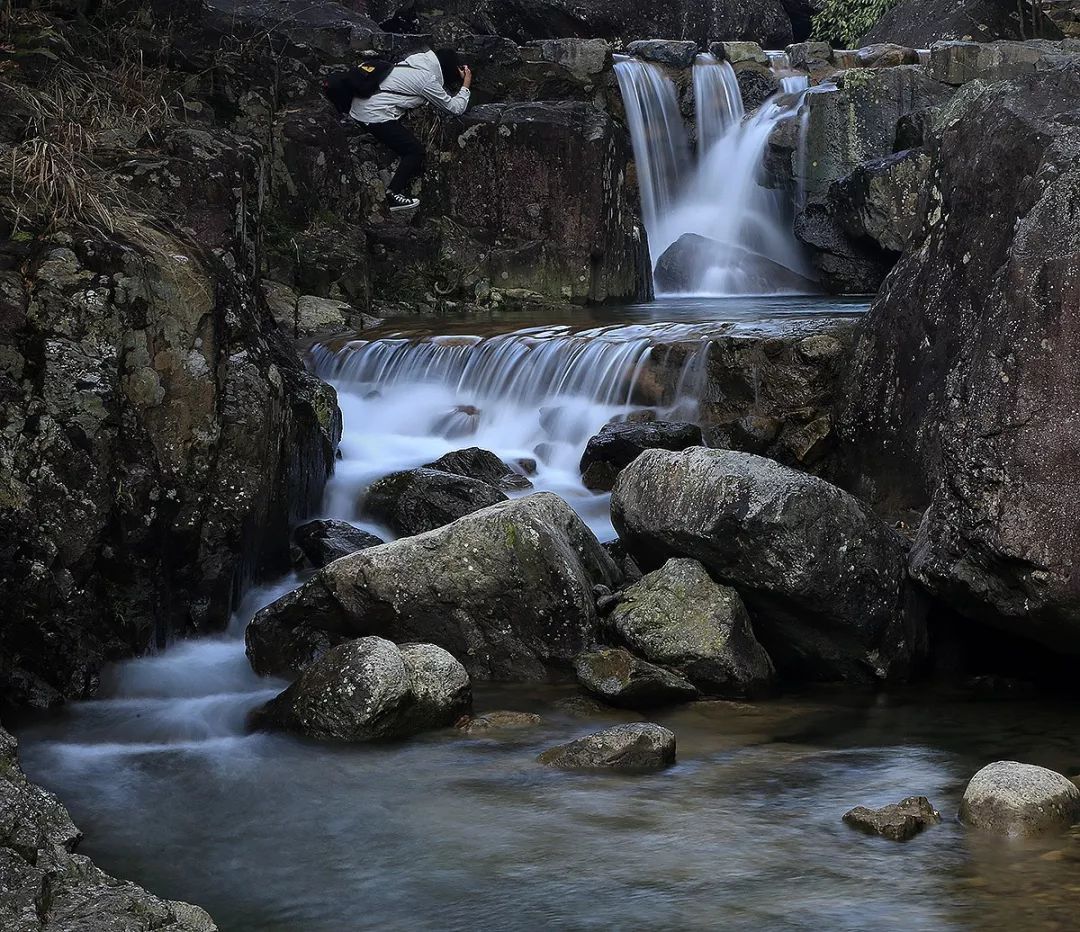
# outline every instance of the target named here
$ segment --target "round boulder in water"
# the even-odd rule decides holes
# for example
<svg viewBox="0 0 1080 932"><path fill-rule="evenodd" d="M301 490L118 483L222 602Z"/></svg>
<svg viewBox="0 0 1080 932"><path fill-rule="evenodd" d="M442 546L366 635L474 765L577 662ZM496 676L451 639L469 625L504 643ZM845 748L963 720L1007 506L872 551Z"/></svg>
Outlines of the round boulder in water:
<svg viewBox="0 0 1080 932"><path fill-rule="evenodd" d="M672 559L622 592L620 601L605 621L612 635L649 660L676 670L707 695L735 698L754 696L768 691L775 683L775 670L767 652L756 639L744 603L735 589L715 583L700 563L690 559Z"/></svg>
<svg viewBox="0 0 1080 932"><path fill-rule="evenodd" d="M302 672L297 681L257 712L253 720L256 727L276 728L321 740L356 742L405 737L426 730L450 726L471 708L470 680L463 666L446 651L432 644L411 644L400 646L379 637L367 637L345 642L332 649Z"/></svg>
<svg viewBox="0 0 1080 932"><path fill-rule="evenodd" d="M364 514L386 525L399 535L410 536L439 528L464 516L508 499L502 491L483 481L431 468L419 468L389 474L371 485L363 499L362 508Z"/></svg>
<svg viewBox="0 0 1080 932"><path fill-rule="evenodd" d="M345 521L333 520L314 520L297 527L293 536L294 541L311 567L320 568L348 554L384 543L381 538L357 528Z"/></svg>
<svg viewBox="0 0 1080 932"><path fill-rule="evenodd" d="M583 482L587 488L596 491L610 491L621 471L647 449L662 449L678 451L703 444L702 431L697 425L677 422L652 421L648 422L628 422L608 424L590 439L580 461Z"/></svg>
<svg viewBox="0 0 1080 932"><path fill-rule="evenodd" d="M676 746L675 735L668 729L654 723L632 723L611 727L566 744L544 751L537 759L539 763L561 770L613 770L635 772L661 771L675 762Z"/></svg>
<svg viewBox="0 0 1080 932"><path fill-rule="evenodd" d="M1028 836L1066 828L1080 820L1080 789L1062 774L1042 767L1010 761L1000 761L985 766L970 781L965 791L959 813L960 820L973 827L997 834L1012 836Z"/></svg>
<svg viewBox="0 0 1080 932"><path fill-rule="evenodd" d="M622 648L603 648L580 655L575 661L575 671L582 686L603 701L615 706L642 709L690 701L698 698L698 690L685 678L661 667L638 658Z"/></svg>
<svg viewBox="0 0 1080 932"><path fill-rule="evenodd" d="M533 488L532 482L525 476L515 472L493 453L477 446L448 453L431 463L425 464L424 468L458 475L484 482L494 487L505 490L524 490Z"/></svg>

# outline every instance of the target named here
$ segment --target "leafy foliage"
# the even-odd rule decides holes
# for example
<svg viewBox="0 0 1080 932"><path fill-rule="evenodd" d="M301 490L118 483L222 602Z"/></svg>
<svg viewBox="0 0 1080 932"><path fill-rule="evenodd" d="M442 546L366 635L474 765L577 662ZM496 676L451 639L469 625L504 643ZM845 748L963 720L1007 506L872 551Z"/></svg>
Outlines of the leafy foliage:
<svg viewBox="0 0 1080 932"><path fill-rule="evenodd" d="M870 30L885 13L896 4L899 0L824 0L820 10L813 18L813 38L829 42L836 47L851 48L857 46L860 37Z"/></svg>

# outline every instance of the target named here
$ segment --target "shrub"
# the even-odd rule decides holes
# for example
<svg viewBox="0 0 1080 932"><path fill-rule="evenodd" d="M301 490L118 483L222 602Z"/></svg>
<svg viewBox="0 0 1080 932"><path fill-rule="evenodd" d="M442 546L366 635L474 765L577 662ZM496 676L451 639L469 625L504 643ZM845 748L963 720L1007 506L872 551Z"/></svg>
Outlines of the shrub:
<svg viewBox="0 0 1080 932"><path fill-rule="evenodd" d="M850 48L857 46L861 37L872 28L885 13L896 4L897 0L824 0L819 11L813 18L813 38L827 41L835 47Z"/></svg>

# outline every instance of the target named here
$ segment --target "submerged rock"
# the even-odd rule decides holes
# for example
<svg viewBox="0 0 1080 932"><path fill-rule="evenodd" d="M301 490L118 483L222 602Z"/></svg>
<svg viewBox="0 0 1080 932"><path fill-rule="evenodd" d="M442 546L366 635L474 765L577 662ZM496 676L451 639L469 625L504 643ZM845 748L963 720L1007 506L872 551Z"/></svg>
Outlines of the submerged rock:
<svg viewBox="0 0 1080 932"><path fill-rule="evenodd" d="M590 439L582 455L579 466L585 486L595 491L610 491L620 471L646 449L657 448L672 450L682 450L692 446L699 446L703 443L701 429L695 424L657 421L612 423L604 426L599 433Z"/></svg>
<svg viewBox="0 0 1080 932"><path fill-rule="evenodd" d="M580 655L575 661L575 670L579 681L584 688L605 702L613 706L642 709L689 701L698 698L698 690L686 679L661 667L638 658L621 648L602 648Z"/></svg>
<svg viewBox="0 0 1080 932"><path fill-rule="evenodd" d="M540 493L472 513L442 528L348 556L326 567L299 589L259 612L247 629L248 655L259 673L290 673L294 659L303 661L304 645L315 635L334 642L366 635L379 635L400 642L419 641L436 643L453 653L476 678L503 680L548 679L551 675L566 675L574 658L595 640L597 622L593 586L614 584L618 572L613 562L572 509L554 494Z"/></svg>
<svg viewBox="0 0 1080 932"><path fill-rule="evenodd" d="M364 514L386 525L399 535L415 535L441 527L463 516L508 499L503 492L484 481L429 468L419 468L390 474L372 484L364 495L362 509Z"/></svg>
<svg viewBox="0 0 1080 932"><path fill-rule="evenodd" d="M407 737L421 731L450 726L471 708L471 689L468 675L462 665L446 651L432 644L407 644L400 647L379 637L365 637L339 644L307 668L291 686L260 709L253 718L256 727L280 729L320 740L354 742Z"/></svg>
<svg viewBox="0 0 1080 932"><path fill-rule="evenodd" d="M620 475L612 496L612 519L623 543L645 569L656 567L672 556L692 557L702 563L713 577L735 586L754 610L755 632L780 670L815 679L904 679L925 653L927 636L922 602L907 582L905 541L847 493L821 479L751 454L695 448L678 453L656 450L646 451Z"/></svg>
<svg viewBox="0 0 1080 932"><path fill-rule="evenodd" d="M542 724L543 720L538 714L515 711L501 710L481 714L467 719L458 726L463 733L473 736L534 728Z"/></svg>
<svg viewBox="0 0 1080 932"><path fill-rule="evenodd" d="M423 468L450 473L481 481L503 490L523 490L532 488L533 484L527 477L515 472L492 452L476 447L451 452L444 455L434 462L426 464Z"/></svg>
<svg viewBox="0 0 1080 932"><path fill-rule="evenodd" d="M1030 836L1053 830L1063 830L1080 820L1080 791L1074 783L1059 773L1042 767L1010 761L999 761L982 768L972 779L965 790L959 813L962 822L985 831L1008 836Z"/></svg>
<svg viewBox="0 0 1080 932"><path fill-rule="evenodd" d="M775 670L767 652L756 639L745 607L736 590L716 584L698 561L686 559L672 559L622 592L619 603L603 622L613 635L649 661L677 670L705 694L733 698L759 695L773 687Z"/></svg>
<svg viewBox="0 0 1080 932"><path fill-rule="evenodd" d="M385 542L375 535L357 528L345 521L321 519L308 522L296 528L293 534L293 539L310 565L315 568L320 568L344 556Z"/></svg>
<svg viewBox="0 0 1080 932"><path fill-rule="evenodd" d="M161 899L135 884L119 880L98 869L89 858L73 853L82 838L65 807L53 795L28 781L18 764L16 739L0 726L0 928L14 932L48 930L85 930L89 932L158 932L217 932L217 927L207 913L192 904Z"/></svg>
<svg viewBox="0 0 1080 932"><path fill-rule="evenodd" d="M850 826L868 834L873 834L898 841L909 840L928 826L940 823L941 819L940 813L935 810L926 797L908 797L898 803L875 809L860 806L849 811L843 817L843 821Z"/></svg>
<svg viewBox="0 0 1080 932"><path fill-rule="evenodd" d="M675 762L676 746L675 735L668 729L652 723L633 723L614 726L544 752L537 758L538 762L550 767L563 770L614 770L634 772L661 771Z"/></svg>

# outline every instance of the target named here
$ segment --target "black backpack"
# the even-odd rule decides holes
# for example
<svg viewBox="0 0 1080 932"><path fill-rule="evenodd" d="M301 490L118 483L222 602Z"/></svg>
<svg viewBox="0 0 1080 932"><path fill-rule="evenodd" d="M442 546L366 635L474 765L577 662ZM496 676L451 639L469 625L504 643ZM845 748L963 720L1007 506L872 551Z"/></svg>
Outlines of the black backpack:
<svg viewBox="0 0 1080 932"><path fill-rule="evenodd" d="M348 114L354 98L369 98L378 92L382 83L398 63L379 59L367 59L357 66L344 71L334 72L323 81L323 94L341 115Z"/></svg>

